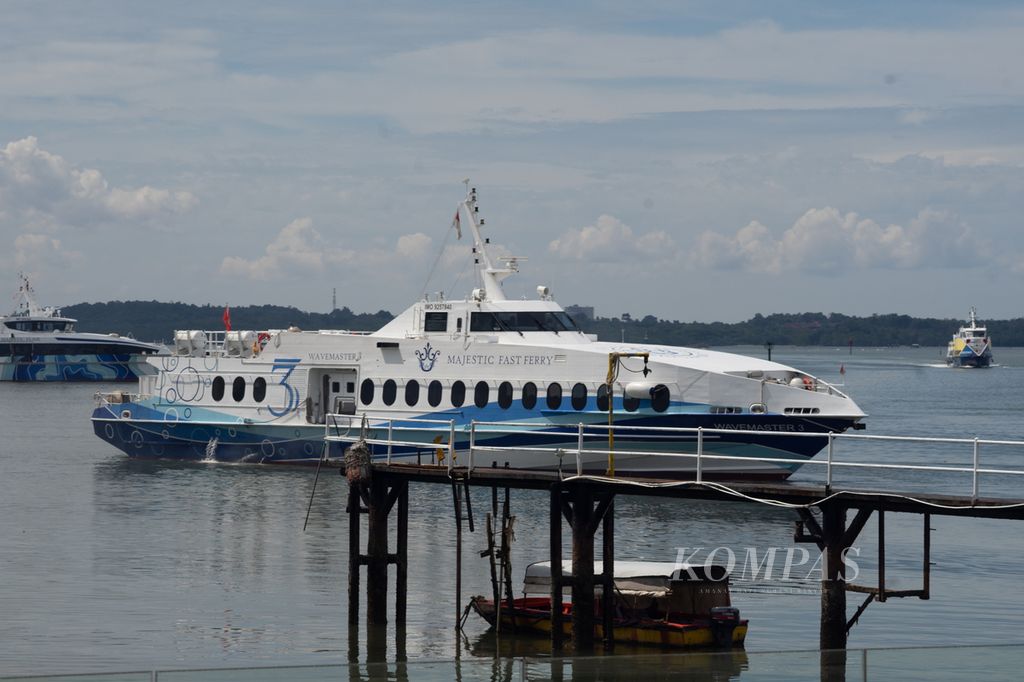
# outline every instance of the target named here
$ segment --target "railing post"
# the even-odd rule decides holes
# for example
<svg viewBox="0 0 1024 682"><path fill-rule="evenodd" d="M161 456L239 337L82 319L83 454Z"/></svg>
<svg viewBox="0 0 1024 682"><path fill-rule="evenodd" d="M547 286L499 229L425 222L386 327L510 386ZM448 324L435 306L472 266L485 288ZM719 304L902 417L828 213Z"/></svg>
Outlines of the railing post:
<svg viewBox="0 0 1024 682"><path fill-rule="evenodd" d="M979 469L979 444L978 439L976 436L973 441L973 461L972 484L972 502L976 502L979 492L978 467Z"/></svg>
<svg viewBox="0 0 1024 682"><path fill-rule="evenodd" d="M697 452L696 475L696 482L702 482L702 467L703 445L703 427L697 427Z"/></svg>
<svg viewBox="0 0 1024 682"><path fill-rule="evenodd" d="M469 471L472 472L474 464L475 433L476 420L471 420L470 424L469 443L469 448L468 461Z"/></svg>
<svg viewBox="0 0 1024 682"><path fill-rule="evenodd" d="M449 437L448 470L450 474L454 467L455 449L455 436L454 419L449 420Z"/></svg>
<svg viewBox="0 0 1024 682"><path fill-rule="evenodd" d="M391 463L392 452L393 436L393 419L388 419L388 434L387 455L386 460L388 465L392 464Z"/></svg>
<svg viewBox="0 0 1024 682"><path fill-rule="evenodd" d="M578 429L577 460L577 475L582 476L582 454L584 438L584 426L582 422L578 422Z"/></svg>
<svg viewBox="0 0 1024 682"><path fill-rule="evenodd" d="M831 488L832 484L832 474L833 454L834 434L830 431L828 434L827 461L827 471L826 488Z"/></svg>

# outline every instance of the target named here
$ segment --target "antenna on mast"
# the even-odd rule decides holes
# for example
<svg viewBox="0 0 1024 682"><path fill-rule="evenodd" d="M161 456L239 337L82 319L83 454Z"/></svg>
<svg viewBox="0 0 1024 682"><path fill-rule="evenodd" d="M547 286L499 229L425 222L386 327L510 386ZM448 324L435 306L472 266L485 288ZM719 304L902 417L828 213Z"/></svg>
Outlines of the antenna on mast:
<svg viewBox="0 0 1024 682"><path fill-rule="evenodd" d="M495 301L507 300L501 286L501 281L518 271L518 264L524 258L507 257L499 259L505 263L505 267L495 267L488 250L489 240L481 236L480 229L485 223L484 219L479 216L479 210L476 188L470 186L469 179L464 179L467 190L466 198L459 204L459 212L464 208L469 219L469 225L474 239L473 250L478 268L478 272L483 284L483 296L473 296L478 300L485 299Z"/></svg>

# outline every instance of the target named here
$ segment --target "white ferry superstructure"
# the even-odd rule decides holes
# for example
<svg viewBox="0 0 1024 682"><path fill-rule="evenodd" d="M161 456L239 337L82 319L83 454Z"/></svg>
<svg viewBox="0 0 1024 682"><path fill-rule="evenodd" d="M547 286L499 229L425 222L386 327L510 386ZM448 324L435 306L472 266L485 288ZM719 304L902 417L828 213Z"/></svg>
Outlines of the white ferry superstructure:
<svg viewBox="0 0 1024 682"><path fill-rule="evenodd" d="M132 456L234 462L317 464L324 452L325 424L342 415L344 431L357 434L365 421L371 441L382 438L390 426L403 428L399 445L371 444L375 459L387 455L394 461L430 459L454 435L454 452L465 451L472 433L475 444L525 448L506 460L515 468L553 469L561 465L550 453L529 449L561 440L567 450L578 448L580 425L609 425L609 354L621 354L610 394L616 449L634 454L616 455L616 472L666 478L694 469L693 459L658 456L666 452L693 452L698 434L659 431L660 427L727 430L703 436L703 451L708 454L773 457L785 462L707 461L705 475L785 478L827 444L827 434L863 427L864 411L834 386L784 364L739 355L677 346L601 342L582 332L542 285L535 300L507 300L500 282L518 270L515 257L496 266L482 233L475 188L460 202L453 227L470 227L481 285L463 300L420 300L376 332L273 330L265 332L177 331L172 355L154 359L160 373L140 379L139 394L116 393L99 396L92 418L96 434ZM582 466L587 473L605 473L607 453L584 455ZM472 422L517 424L516 429L471 428ZM608 439L606 430L587 434L588 449Z"/></svg>

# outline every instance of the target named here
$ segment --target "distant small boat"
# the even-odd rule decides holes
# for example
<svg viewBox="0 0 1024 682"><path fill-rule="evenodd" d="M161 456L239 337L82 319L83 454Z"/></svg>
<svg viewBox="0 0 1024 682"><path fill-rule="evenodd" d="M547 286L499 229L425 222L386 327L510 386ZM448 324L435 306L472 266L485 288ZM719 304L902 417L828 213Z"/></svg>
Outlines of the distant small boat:
<svg viewBox="0 0 1024 682"><path fill-rule="evenodd" d="M39 306L26 276L20 274L21 284L18 294L19 302L13 314L0 317L0 381L130 381L145 375L155 374L155 368L145 361L144 356L160 353L161 347L112 334L74 332L75 319L65 317L56 308Z"/></svg>
<svg viewBox="0 0 1024 682"><path fill-rule="evenodd" d="M742 647L747 632L748 622L740 619L739 610L731 605L728 584L728 573L724 566L687 565L669 562L615 561L613 639L617 642L673 648L721 648ZM471 607L493 627L500 620L503 631L530 631L542 634L551 634L551 604L550 561L531 563L527 568L524 584L524 597L512 600L510 609L506 600L497 608L494 601L481 596L472 598ZM562 603L562 626L567 637L571 635L571 603ZM595 637L604 637L600 613L595 613ZM571 576L572 561L562 561L563 576ZM596 575L603 569L598 561L594 569ZM594 608L601 608L599 598Z"/></svg>
<svg viewBox="0 0 1024 682"><path fill-rule="evenodd" d="M971 307L969 321L967 325L961 327L948 344L946 360L948 365L954 367L987 367L991 365L993 357L992 352L992 342L985 327L977 323L975 307Z"/></svg>

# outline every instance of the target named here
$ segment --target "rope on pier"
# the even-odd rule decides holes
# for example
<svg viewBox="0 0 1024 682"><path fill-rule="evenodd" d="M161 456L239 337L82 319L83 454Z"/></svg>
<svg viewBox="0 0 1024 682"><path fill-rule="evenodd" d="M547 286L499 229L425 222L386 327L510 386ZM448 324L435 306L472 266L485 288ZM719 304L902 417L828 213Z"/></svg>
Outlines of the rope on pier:
<svg viewBox="0 0 1024 682"><path fill-rule="evenodd" d="M587 480L628 485L652 489L684 487L704 487L753 502L771 506L792 509L806 509L817 506L841 496L856 496L871 497L881 495L912 502L928 507L951 510L966 510L979 508L978 504L962 505L948 505L929 501L902 494L879 492L847 491L836 491L815 501L807 503L792 503L749 495L719 483L702 481L656 482L634 481L601 476L585 475L566 477L565 482L576 480ZM1024 508L1024 503L1014 503L1002 505L980 505L983 509L1002 510Z"/></svg>

